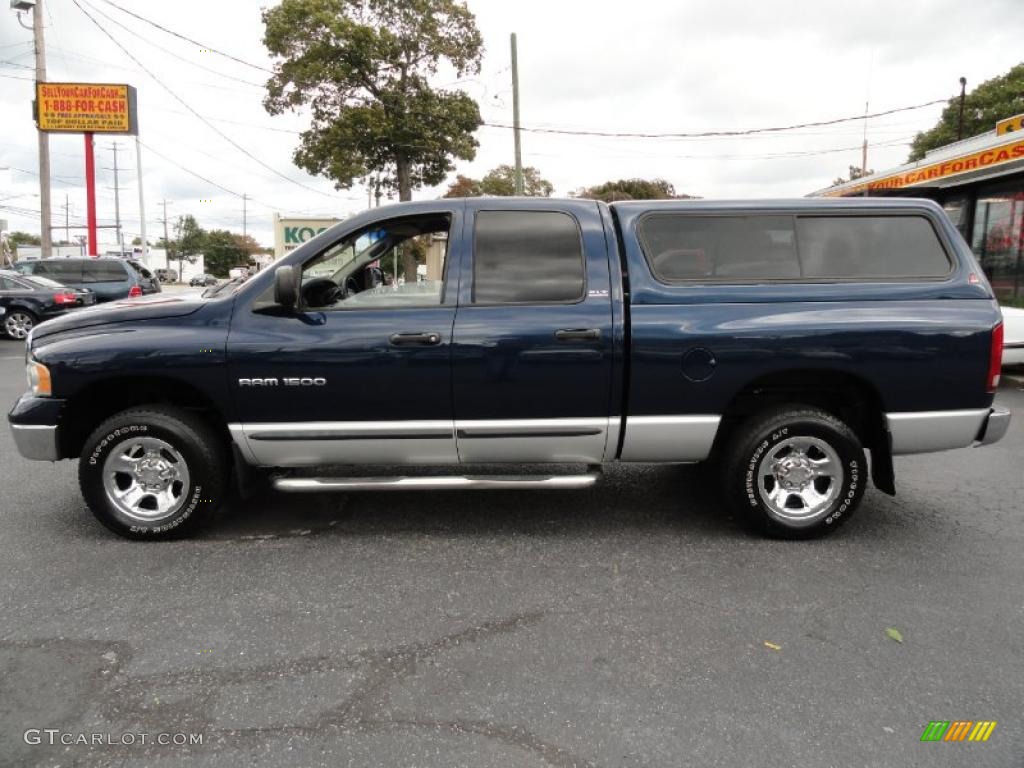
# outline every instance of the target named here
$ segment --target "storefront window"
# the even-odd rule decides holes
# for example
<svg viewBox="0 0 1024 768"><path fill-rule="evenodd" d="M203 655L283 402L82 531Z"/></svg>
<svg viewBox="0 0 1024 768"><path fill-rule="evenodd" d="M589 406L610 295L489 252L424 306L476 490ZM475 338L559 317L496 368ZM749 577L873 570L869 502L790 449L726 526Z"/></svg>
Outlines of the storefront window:
<svg viewBox="0 0 1024 768"><path fill-rule="evenodd" d="M965 240L968 236L968 200L966 196L958 196L947 199L942 205L946 213L952 222L965 238Z"/></svg>
<svg viewBox="0 0 1024 768"><path fill-rule="evenodd" d="M975 210L972 246L999 299L1024 299L1024 183L1018 181L1015 185L979 191Z"/></svg>

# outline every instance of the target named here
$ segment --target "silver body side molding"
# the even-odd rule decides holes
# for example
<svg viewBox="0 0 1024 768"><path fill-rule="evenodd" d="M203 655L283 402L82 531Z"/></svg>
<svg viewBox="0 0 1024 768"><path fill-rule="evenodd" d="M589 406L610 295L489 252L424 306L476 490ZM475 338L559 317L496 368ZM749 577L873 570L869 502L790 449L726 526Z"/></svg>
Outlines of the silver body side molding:
<svg viewBox="0 0 1024 768"><path fill-rule="evenodd" d="M990 412L989 408L980 409L886 413L888 427L892 440L892 451L894 455L921 453L968 447L974 442Z"/></svg>
<svg viewBox="0 0 1024 768"><path fill-rule="evenodd" d="M614 460L620 435L621 416L604 417L544 419L254 423L229 425L230 434L246 461L255 466L296 467L337 464L396 464L427 465L469 463L569 463L598 464ZM720 416L647 416L627 418L623 459L627 461L697 461L707 457L719 425Z"/></svg>
<svg viewBox="0 0 1024 768"><path fill-rule="evenodd" d="M244 457L251 465L273 467L303 467L324 464L456 464L458 460L453 422L449 420L425 420L421 421L334 422L298 422L230 424L229 431Z"/></svg>
<svg viewBox="0 0 1024 768"><path fill-rule="evenodd" d="M627 416L621 460L633 462L674 462L699 461L708 457L722 418L718 415L695 415L691 416Z"/></svg>
<svg viewBox="0 0 1024 768"><path fill-rule="evenodd" d="M581 418L488 420L455 420L459 460L464 463L511 462L525 462L584 463L589 464L600 463L604 460L610 419L606 417Z"/></svg>

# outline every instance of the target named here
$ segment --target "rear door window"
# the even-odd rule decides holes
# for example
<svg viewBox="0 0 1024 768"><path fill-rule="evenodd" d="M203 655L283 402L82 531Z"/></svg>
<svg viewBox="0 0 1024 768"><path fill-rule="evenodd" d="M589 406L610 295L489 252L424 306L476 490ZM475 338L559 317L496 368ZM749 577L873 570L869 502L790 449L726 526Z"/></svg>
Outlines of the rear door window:
<svg viewBox="0 0 1024 768"><path fill-rule="evenodd" d="M85 264L84 275L84 283L124 282L128 280L128 274L123 263L116 261L98 261Z"/></svg>
<svg viewBox="0 0 1024 768"><path fill-rule="evenodd" d="M47 277L63 284L76 284L82 282L82 262L78 260L55 260L35 262L34 274Z"/></svg>
<svg viewBox="0 0 1024 768"><path fill-rule="evenodd" d="M952 264L931 223L922 216L801 216L797 218L797 230L804 275L808 278L878 279L911 278L939 278L949 274Z"/></svg>
<svg viewBox="0 0 1024 768"><path fill-rule="evenodd" d="M20 282L6 276L0 276L0 290L9 291L26 290L27 286Z"/></svg>
<svg viewBox="0 0 1024 768"><path fill-rule="evenodd" d="M575 219L567 214L554 211L481 211L476 214L473 287L473 304L574 303L584 298L585 270L580 230Z"/></svg>

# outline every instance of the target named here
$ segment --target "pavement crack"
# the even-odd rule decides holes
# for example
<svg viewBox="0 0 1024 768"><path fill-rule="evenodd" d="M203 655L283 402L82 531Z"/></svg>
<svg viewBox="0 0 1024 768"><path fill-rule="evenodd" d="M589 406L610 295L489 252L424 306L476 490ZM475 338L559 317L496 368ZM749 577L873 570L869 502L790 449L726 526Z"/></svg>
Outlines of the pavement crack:
<svg viewBox="0 0 1024 768"><path fill-rule="evenodd" d="M94 692L100 715L113 731L174 729L206 734L205 745L218 751L265 746L274 740L293 736L320 737L335 733L376 733L425 729L487 739L529 752L555 768L592 768L594 764L520 725L469 719L444 719L416 713L393 713L390 704L393 687L416 674L420 664L446 651L484 642L537 625L546 615L538 610L490 620L435 638L382 649L361 651L341 657L318 655L245 667L181 669L141 676L124 675L123 667L117 680ZM225 690L235 686L254 688L253 696L266 695L266 689L278 685L307 685L311 676L324 676L331 685L342 685L330 676L347 674L353 679L347 692L299 722L227 725L218 722L218 705ZM113 755L137 754L132 747L119 746L91 748L86 762L108 762ZM181 747L158 747L148 745L146 755L185 754ZM128 658L123 648L117 656Z"/></svg>

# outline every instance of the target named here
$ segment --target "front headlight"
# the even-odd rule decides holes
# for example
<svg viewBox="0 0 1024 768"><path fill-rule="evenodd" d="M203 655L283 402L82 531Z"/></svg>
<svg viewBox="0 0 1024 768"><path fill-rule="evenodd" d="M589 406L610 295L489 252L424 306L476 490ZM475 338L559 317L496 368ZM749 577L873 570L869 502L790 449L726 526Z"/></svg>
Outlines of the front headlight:
<svg viewBox="0 0 1024 768"><path fill-rule="evenodd" d="M39 362L29 358L26 365L26 371L29 388L34 395L39 396L50 396L52 393L52 386L50 373L47 367Z"/></svg>

